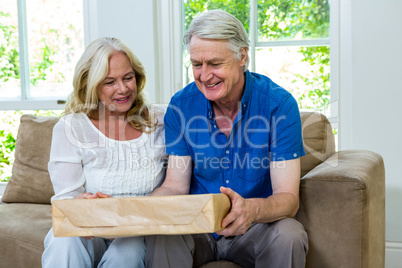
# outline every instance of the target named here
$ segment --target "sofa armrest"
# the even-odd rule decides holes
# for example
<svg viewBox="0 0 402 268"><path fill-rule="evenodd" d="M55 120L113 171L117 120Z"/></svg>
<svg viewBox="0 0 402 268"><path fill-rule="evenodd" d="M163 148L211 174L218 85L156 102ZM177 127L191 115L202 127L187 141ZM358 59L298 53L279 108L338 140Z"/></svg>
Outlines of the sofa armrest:
<svg viewBox="0 0 402 268"><path fill-rule="evenodd" d="M384 267L385 249L385 175L383 159L380 155L369 151L356 150L352 151L343 151L334 154L324 162L312 170L302 178L300 188L300 208L296 218L304 225L309 237L309 250L306 267L324 267L328 268L351 267Z"/></svg>

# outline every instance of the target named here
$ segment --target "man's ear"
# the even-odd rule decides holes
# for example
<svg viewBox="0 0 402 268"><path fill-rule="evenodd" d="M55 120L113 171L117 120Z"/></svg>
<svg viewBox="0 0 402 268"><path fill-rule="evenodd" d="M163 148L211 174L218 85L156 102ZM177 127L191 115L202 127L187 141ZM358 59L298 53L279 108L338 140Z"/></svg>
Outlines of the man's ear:
<svg viewBox="0 0 402 268"><path fill-rule="evenodd" d="M243 66L246 63L248 55L247 52L248 51L246 47L244 47L240 49L240 60Z"/></svg>

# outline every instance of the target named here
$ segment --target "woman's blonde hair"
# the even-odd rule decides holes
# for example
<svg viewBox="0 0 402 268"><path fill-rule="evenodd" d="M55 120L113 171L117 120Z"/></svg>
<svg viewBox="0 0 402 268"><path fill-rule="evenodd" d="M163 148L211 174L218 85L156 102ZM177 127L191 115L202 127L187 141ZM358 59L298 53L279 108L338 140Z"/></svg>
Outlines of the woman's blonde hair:
<svg viewBox="0 0 402 268"><path fill-rule="evenodd" d="M109 70L109 59L113 53L120 52L126 55L134 71L136 80L137 92L136 98L131 108L127 113L127 120L134 128L146 132L151 132L155 130L157 123L150 113L150 109L146 104L143 90L146 82L145 70L142 64L129 48L116 38L104 37L93 41L86 49L76 65L73 81L74 90L68 99L65 110L65 114L76 113L84 113L89 116L98 108L99 101L98 92L98 87L103 80L107 77ZM145 130L147 126L150 130Z"/></svg>

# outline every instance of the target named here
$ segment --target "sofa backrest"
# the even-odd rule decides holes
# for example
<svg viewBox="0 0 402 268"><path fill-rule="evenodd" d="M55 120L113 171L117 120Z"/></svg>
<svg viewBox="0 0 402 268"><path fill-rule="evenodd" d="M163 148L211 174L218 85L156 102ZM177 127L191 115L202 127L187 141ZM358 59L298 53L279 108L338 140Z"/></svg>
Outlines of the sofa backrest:
<svg viewBox="0 0 402 268"><path fill-rule="evenodd" d="M1 200L7 203L39 203L50 204L50 199L54 193L47 167L50 151L52 135L52 130L58 119L53 117L45 117L30 115L23 115L16 141L15 154L15 160L12 171L12 175ZM335 149L334 137L330 123L325 116L319 113L311 112L301 112L302 130L306 155L301 158L301 175L303 176L334 153Z"/></svg>
<svg viewBox="0 0 402 268"><path fill-rule="evenodd" d="M306 154L305 156L301 157L301 177L302 177L315 167L319 165L335 152L335 140L331 125L327 118L323 114L316 112L301 112L302 130L303 139L304 147Z"/></svg>

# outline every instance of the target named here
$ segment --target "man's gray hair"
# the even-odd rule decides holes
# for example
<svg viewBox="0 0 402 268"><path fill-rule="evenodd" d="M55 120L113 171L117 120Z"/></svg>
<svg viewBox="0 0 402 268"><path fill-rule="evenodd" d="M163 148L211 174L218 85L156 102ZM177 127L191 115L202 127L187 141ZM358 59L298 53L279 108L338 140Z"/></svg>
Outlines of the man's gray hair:
<svg viewBox="0 0 402 268"><path fill-rule="evenodd" d="M197 15L192 21L188 29L184 35L183 42L188 50L189 48L192 36L194 35L200 38L209 39L229 40L229 49L233 51L236 60L241 60L240 48L246 48L248 54L249 48L248 35L242 23L234 16L222 10L211 10ZM248 68L249 62L249 58L247 54L247 60L243 68L244 73Z"/></svg>

